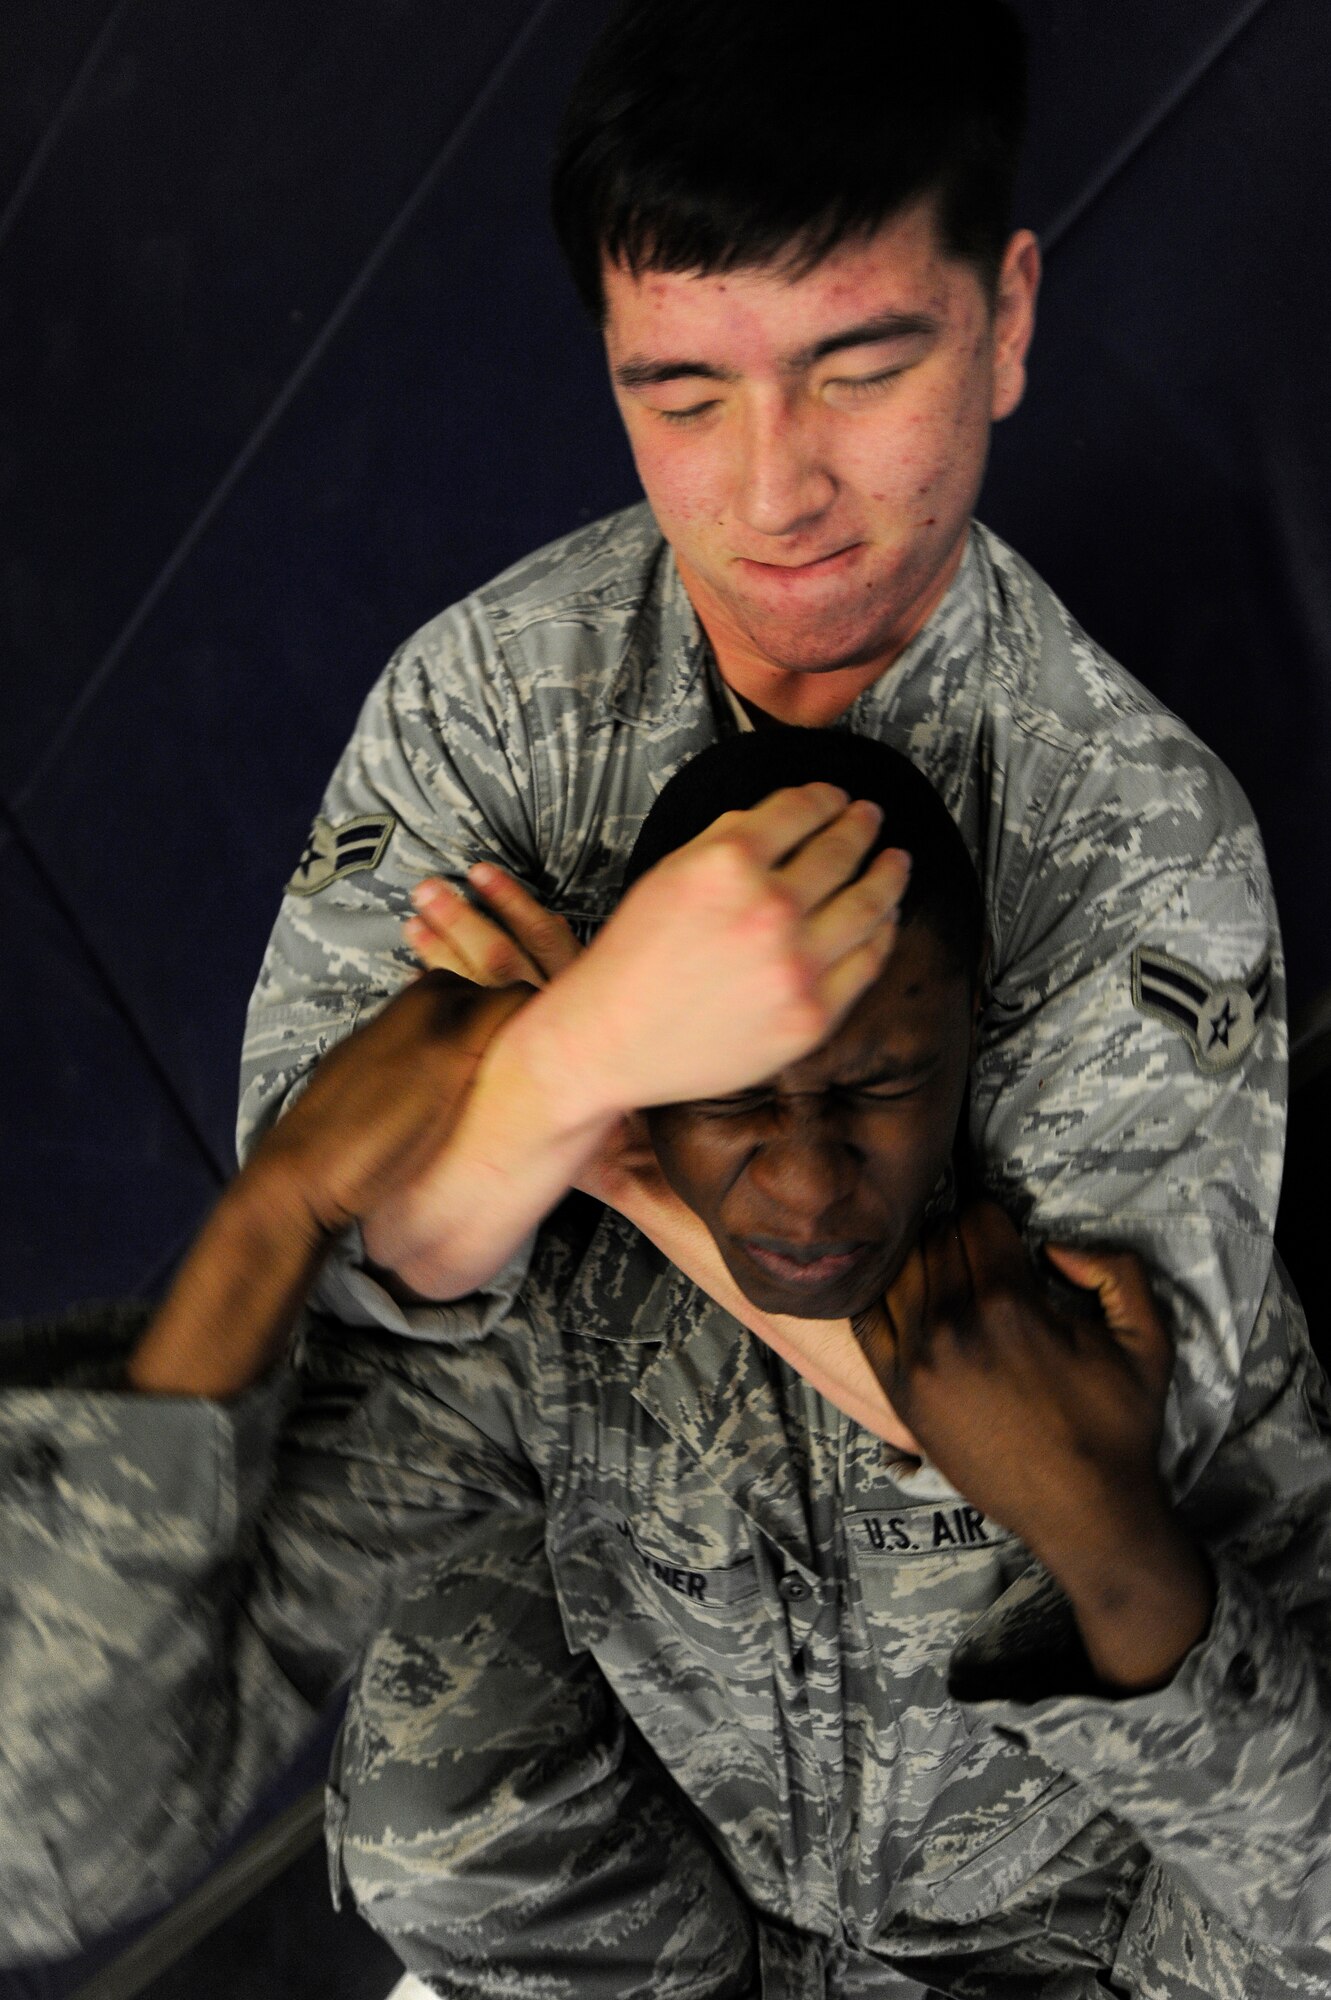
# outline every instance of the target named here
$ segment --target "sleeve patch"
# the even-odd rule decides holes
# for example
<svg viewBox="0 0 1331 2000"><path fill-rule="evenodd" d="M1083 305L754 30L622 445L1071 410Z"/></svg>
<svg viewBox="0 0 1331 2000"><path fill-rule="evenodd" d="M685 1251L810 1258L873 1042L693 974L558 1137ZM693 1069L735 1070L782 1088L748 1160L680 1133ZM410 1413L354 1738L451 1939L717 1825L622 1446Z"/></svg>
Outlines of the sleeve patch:
<svg viewBox="0 0 1331 2000"><path fill-rule="evenodd" d="M1187 1040L1199 1069L1209 1074L1236 1066L1251 1046L1270 999L1271 963L1267 954L1247 980L1216 982L1191 964L1147 947L1137 947L1132 956L1132 998L1138 1010L1172 1025Z"/></svg>
<svg viewBox="0 0 1331 2000"><path fill-rule="evenodd" d="M357 816L335 826L321 816L315 819L296 869L286 887L289 894L312 896L343 877L362 870L372 870L378 865L396 823L393 814Z"/></svg>

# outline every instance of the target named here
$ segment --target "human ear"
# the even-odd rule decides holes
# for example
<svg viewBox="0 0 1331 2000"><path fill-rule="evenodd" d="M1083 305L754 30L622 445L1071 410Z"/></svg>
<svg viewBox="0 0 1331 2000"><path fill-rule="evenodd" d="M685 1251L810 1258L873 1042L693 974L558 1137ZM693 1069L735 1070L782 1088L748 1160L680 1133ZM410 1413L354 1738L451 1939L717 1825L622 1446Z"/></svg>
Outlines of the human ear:
<svg viewBox="0 0 1331 2000"><path fill-rule="evenodd" d="M1020 404L1026 388L1026 358L1034 331L1036 303L1041 275L1041 260L1038 242L1031 230L1014 232L1006 247L995 290L993 326L993 355L991 417L995 422L1011 414Z"/></svg>

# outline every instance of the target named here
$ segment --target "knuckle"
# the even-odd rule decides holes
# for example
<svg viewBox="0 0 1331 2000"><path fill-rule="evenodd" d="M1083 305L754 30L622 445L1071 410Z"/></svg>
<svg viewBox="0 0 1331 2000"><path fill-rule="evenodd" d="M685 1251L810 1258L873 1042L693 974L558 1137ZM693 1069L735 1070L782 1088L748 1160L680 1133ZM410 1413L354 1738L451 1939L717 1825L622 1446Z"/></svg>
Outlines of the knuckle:
<svg viewBox="0 0 1331 2000"><path fill-rule="evenodd" d="M746 877L752 872L753 864L748 843L740 829L735 829L711 844L705 852L705 859L712 872L724 877L729 875Z"/></svg>
<svg viewBox="0 0 1331 2000"><path fill-rule="evenodd" d="M702 851L698 859L699 881L704 890L719 901L745 901L752 897L758 884L756 867L746 844L740 839L727 836Z"/></svg>
<svg viewBox="0 0 1331 2000"><path fill-rule="evenodd" d="M702 843L697 849L699 857L714 856L721 850L731 847L744 848L747 834L747 815L734 809L721 813L700 838Z"/></svg>

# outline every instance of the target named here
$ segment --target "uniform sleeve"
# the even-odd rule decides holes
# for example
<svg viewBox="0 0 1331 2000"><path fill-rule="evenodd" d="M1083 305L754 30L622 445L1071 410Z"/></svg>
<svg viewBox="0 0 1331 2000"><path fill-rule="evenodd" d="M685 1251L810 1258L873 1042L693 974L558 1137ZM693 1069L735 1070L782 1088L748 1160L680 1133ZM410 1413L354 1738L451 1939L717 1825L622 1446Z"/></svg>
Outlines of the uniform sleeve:
<svg viewBox="0 0 1331 2000"><path fill-rule="evenodd" d="M309 1340L295 1385L274 1382L226 1404L70 1387L25 1387L0 1394L0 1825L0 1960L60 1956L167 1899L192 1879L305 1738L330 1694L349 1677L389 1595L420 1563L445 1561L453 1537L473 1537L484 1518L526 1510L540 1532L538 1490L513 1428L504 1370L477 1349L450 1355L325 1327ZM438 1386L456 1362L458 1396L444 1402Z"/></svg>
<svg viewBox="0 0 1331 2000"><path fill-rule="evenodd" d="M995 970L973 1077L972 1132L994 1194L1038 1240L1111 1243L1136 1249L1154 1277L1174 1335L1177 1361L1166 1421L1167 1467L1177 1486L1192 1484L1221 1440L1233 1409L1246 1345L1272 1271L1272 1236L1282 1165L1286 1079L1283 970L1266 860L1246 800L1226 770L1171 717L1154 712L1121 718L1069 758L1049 759L1044 777L1007 806L1001 839L1025 850L1025 864L998 867L1013 900L995 912Z"/></svg>
<svg viewBox="0 0 1331 2000"><path fill-rule="evenodd" d="M242 1056L237 1148L244 1160L326 1051L382 1007L419 969L400 934L413 885L428 874L461 881L473 860L490 858L529 882L536 878L536 775L525 721L502 651L479 608L468 599L423 629L392 661L366 701L351 741L334 771L303 854L297 857L249 1006ZM316 1295L330 1310L397 1331L404 1315L366 1270L359 1240L353 1232L335 1249ZM473 1302L481 1324L491 1324L511 1305L527 1261L521 1257ZM407 1330L429 1338L441 1329L437 1314L424 1305L406 1313Z"/></svg>
<svg viewBox="0 0 1331 2000"><path fill-rule="evenodd" d="M1120 1699L1052 1690L1077 1686L1076 1647L1059 1648L1030 1615L969 1637L953 1661L952 1684L977 1719L1016 1738L1136 1828L1164 1869L1246 1941L1295 1971L1291 1991L1331 1993L1331 1431L1323 1380L1298 1315L1287 1316L1275 1291L1263 1305L1245 1369L1244 1401L1231 1432L1181 1511L1211 1551L1219 1590L1211 1628L1161 1691Z"/></svg>

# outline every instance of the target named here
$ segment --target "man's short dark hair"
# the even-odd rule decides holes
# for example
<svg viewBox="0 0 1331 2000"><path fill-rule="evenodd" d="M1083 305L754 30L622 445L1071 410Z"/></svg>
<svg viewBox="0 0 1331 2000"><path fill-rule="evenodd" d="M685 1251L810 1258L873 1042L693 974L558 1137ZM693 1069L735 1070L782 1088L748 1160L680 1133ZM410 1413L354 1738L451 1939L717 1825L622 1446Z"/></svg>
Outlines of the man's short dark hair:
<svg viewBox="0 0 1331 2000"><path fill-rule="evenodd" d="M960 832L935 788L905 756L878 740L839 729L809 729L776 724L750 733L725 737L682 766L663 787L640 830L626 869L626 888L659 861L704 831L725 811L750 809L779 789L819 781L840 785L855 799L868 799L881 806L885 818L863 865L887 847L904 848L911 856L911 875L898 915L903 924L919 920L939 938L950 968L978 984L987 934L984 900L974 864Z"/></svg>
<svg viewBox="0 0 1331 2000"><path fill-rule="evenodd" d="M628 0L596 41L573 92L558 136L552 186L554 225L581 297L597 321L603 319L602 258L629 268L708 274L774 262L801 276L844 241L867 237L914 200L934 195L944 249L974 264L992 290L1009 234L1013 187L1025 122L1025 42L1006 0L846 0L831 10L811 0Z"/></svg>

